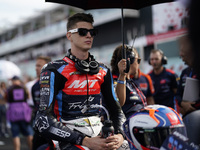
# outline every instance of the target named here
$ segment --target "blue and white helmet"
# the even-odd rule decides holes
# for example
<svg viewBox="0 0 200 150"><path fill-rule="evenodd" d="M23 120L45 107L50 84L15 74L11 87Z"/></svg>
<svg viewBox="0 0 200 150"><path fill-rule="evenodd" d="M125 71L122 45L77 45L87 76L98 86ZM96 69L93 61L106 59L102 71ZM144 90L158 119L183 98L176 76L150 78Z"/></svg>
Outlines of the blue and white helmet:
<svg viewBox="0 0 200 150"><path fill-rule="evenodd" d="M172 132L177 131L183 134L184 135L186 135L186 132L184 124L181 117L180 116L175 110L165 106L161 105L149 105L135 113L129 118L127 120L123 125L125 133L129 142L130 149L135 150L135 149L142 150L158 150L161 146L164 141Z"/></svg>

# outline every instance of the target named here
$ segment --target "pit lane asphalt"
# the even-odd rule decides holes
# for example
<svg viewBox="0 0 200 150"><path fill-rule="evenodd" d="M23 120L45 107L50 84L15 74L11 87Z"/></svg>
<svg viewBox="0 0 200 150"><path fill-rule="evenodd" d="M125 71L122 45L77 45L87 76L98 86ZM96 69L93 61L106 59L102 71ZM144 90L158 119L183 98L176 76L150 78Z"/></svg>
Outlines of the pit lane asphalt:
<svg viewBox="0 0 200 150"><path fill-rule="evenodd" d="M0 137L0 150L13 150L14 149L13 140L12 142L12 138L10 135L9 137L5 138L7 137ZM19 150L29 150L28 145L27 147L27 142L25 137L21 136L20 139L21 145L21 149Z"/></svg>

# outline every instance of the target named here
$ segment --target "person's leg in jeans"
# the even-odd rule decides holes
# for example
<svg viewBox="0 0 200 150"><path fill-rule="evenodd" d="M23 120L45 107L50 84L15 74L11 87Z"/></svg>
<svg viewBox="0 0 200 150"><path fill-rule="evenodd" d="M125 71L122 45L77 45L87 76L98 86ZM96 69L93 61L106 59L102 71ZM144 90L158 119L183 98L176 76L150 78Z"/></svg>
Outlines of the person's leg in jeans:
<svg viewBox="0 0 200 150"><path fill-rule="evenodd" d="M21 132L26 138L28 146L30 150L32 149L32 145L33 135L33 130L29 122L28 124L26 121L20 121L20 128Z"/></svg>
<svg viewBox="0 0 200 150"><path fill-rule="evenodd" d="M11 122L11 130L13 139L14 149L15 150L20 150L20 137L19 139L20 128L18 122Z"/></svg>
<svg viewBox="0 0 200 150"><path fill-rule="evenodd" d="M28 146L30 150L32 149L32 141L33 137L34 136L30 135L26 137Z"/></svg>
<svg viewBox="0 0 200 150"><path fill-rule="evenodd" d="M20 150L20 138L18 136L13 138L14 150Z"/></svg>

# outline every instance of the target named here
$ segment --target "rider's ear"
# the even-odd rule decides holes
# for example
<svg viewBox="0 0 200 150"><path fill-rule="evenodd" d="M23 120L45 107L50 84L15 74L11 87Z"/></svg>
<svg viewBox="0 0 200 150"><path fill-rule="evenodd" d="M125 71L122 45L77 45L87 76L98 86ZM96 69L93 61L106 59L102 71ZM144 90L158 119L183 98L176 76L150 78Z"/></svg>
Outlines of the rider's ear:
<svg viewBox="0 0 200 150"><path fill-rule="evenodd" d="M71 38L71 33L69 32L67 32L66 36L69 41Z"/></svg>

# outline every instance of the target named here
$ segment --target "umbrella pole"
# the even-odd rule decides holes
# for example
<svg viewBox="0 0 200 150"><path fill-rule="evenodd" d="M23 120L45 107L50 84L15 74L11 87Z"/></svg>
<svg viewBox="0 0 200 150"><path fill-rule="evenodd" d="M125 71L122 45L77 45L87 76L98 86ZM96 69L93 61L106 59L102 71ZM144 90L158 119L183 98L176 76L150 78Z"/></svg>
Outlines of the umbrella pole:
<svg viewBox="0 0 200 150"><path fill-rule="evenodd" d="M125 59L126 59L126 53L124 47L124 21L123 8L123 3L122 1L121 14L121 25L122 39L122 58Z"/></svg>
<svg viewBox="0 0 200 150"><path fill-rule="evenodd" d="M123 7L123 0L121 0L121 5L122 3L121 8L121 16L122 14L121 19L121 25L122 39L122 58L125 59L126 59L126 52L124 42L124 22ZM126 70L125 68L124 72L128 73L130 68L130 60L127 60L126 66Z"/></svg>

